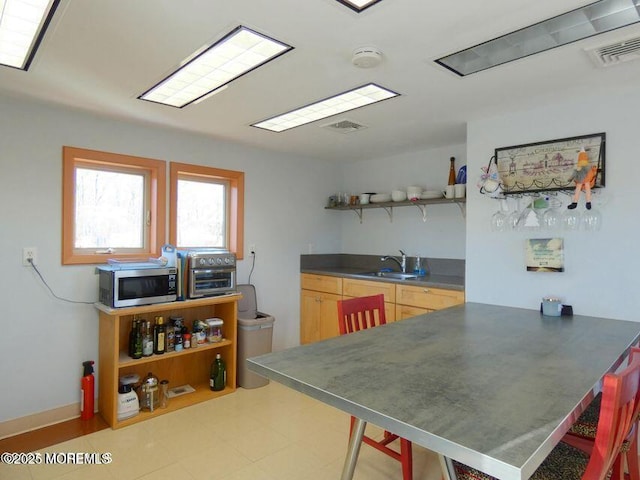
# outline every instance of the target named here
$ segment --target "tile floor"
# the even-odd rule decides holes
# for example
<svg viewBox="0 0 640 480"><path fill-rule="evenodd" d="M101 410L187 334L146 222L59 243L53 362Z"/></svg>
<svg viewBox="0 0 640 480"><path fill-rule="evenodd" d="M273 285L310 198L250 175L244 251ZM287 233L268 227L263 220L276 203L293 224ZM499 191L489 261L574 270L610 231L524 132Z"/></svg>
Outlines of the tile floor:
<svg viewBox="0 0 640 480"><path fill-rule="evenodd" d="M109 465L45 465L23 466L0 464L0 480L85 480L338 480L346 453L349 417L344 413L271 381L267 386L249 390L240 388L233 394L193 406L118 430L103 430L45 448L40 452L110 452L113 460ZM400 463L363 444L354 480L385 480L402 478ZM438 456L414 444L414 480L441 480ZM381 430L369 425L367 431L369 435L381 434Z"/></svg>

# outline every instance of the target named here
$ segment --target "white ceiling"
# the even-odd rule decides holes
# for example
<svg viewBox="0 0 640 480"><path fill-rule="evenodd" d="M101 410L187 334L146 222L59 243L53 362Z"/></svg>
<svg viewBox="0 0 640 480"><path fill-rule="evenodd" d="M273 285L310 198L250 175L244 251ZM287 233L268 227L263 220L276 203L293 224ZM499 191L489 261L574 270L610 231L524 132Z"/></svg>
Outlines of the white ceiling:
<svg viewBox="0 0 640 480"><path fill-rule="evenodd" d="M554 102L570 95L588 95L595 90L631 88L640 78L640 61L597 70L583 49L640 34L638 24L461 78L436 65L432 60L592 2L581 0L472 0L385 0L358 14L334 0L63 0L31 67L27 72L0 66L0 92L14 96L26 96L114 117L182 129L248 145L333 161L365 159L465 142L466 122L479 116ZM240 24L292 45L295 49L233 82L227 89L198 104L179 109L137 100L137 96L166 76L197 49L216 40ZM373 81L403 96L277 134L255 128L249 124ZM354 48L375 45L383 54L383 62L374 69L358 69L350 63ZM346 135L323 129L319 126L346 118L369 127Z"/></svg>

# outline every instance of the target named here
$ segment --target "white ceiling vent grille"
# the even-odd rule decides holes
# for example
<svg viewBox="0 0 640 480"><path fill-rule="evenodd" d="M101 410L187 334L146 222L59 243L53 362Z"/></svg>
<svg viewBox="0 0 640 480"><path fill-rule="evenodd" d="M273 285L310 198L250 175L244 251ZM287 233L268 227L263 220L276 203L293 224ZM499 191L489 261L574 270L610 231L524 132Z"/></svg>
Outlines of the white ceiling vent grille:
<svg viewBox="0 0 640 480"><path fill-rule="evenodd" d="M586 50L594 63L599 67L606 67L616 65L623 62L640 59L640 37L634 37L608 45L593 48Z"/></svg>
<svg viewBox="0 0 640 480"><path fill-rule="evenodd" d="M355 132L366 128L368 127L364 125L347 119L344 119L336 121L320 126L322 128L336 132L345 134Z"/></svg>

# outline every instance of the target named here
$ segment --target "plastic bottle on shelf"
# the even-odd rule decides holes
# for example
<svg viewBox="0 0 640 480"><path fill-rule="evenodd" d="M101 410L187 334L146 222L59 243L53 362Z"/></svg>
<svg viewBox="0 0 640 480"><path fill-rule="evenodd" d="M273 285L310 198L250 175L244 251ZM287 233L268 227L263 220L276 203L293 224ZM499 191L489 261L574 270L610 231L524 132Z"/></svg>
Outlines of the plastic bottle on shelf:
<svg viewBox="0 0 640 480"><path fill-rule="evenodd" d="M210 383L210 389L214 391L220 391L224 390L226 383L226 367L224 362L221 357L221 353L217 353L214 361L211 366Z"/></svg>

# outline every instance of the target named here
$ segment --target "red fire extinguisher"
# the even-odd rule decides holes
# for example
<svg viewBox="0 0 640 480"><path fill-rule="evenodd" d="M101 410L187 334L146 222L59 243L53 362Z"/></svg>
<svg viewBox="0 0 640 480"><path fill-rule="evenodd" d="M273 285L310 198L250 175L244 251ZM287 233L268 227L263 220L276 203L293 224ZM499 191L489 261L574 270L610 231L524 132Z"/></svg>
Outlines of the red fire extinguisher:
<svg viewBox="0 0 640 480"><path fill-rule="evenodd" d="M94 371L93 366L95 361L83 361L84 372L81 381L81 419L86 420L91 419L94 415L94 387L95 381L93 373Z"/></svg>

